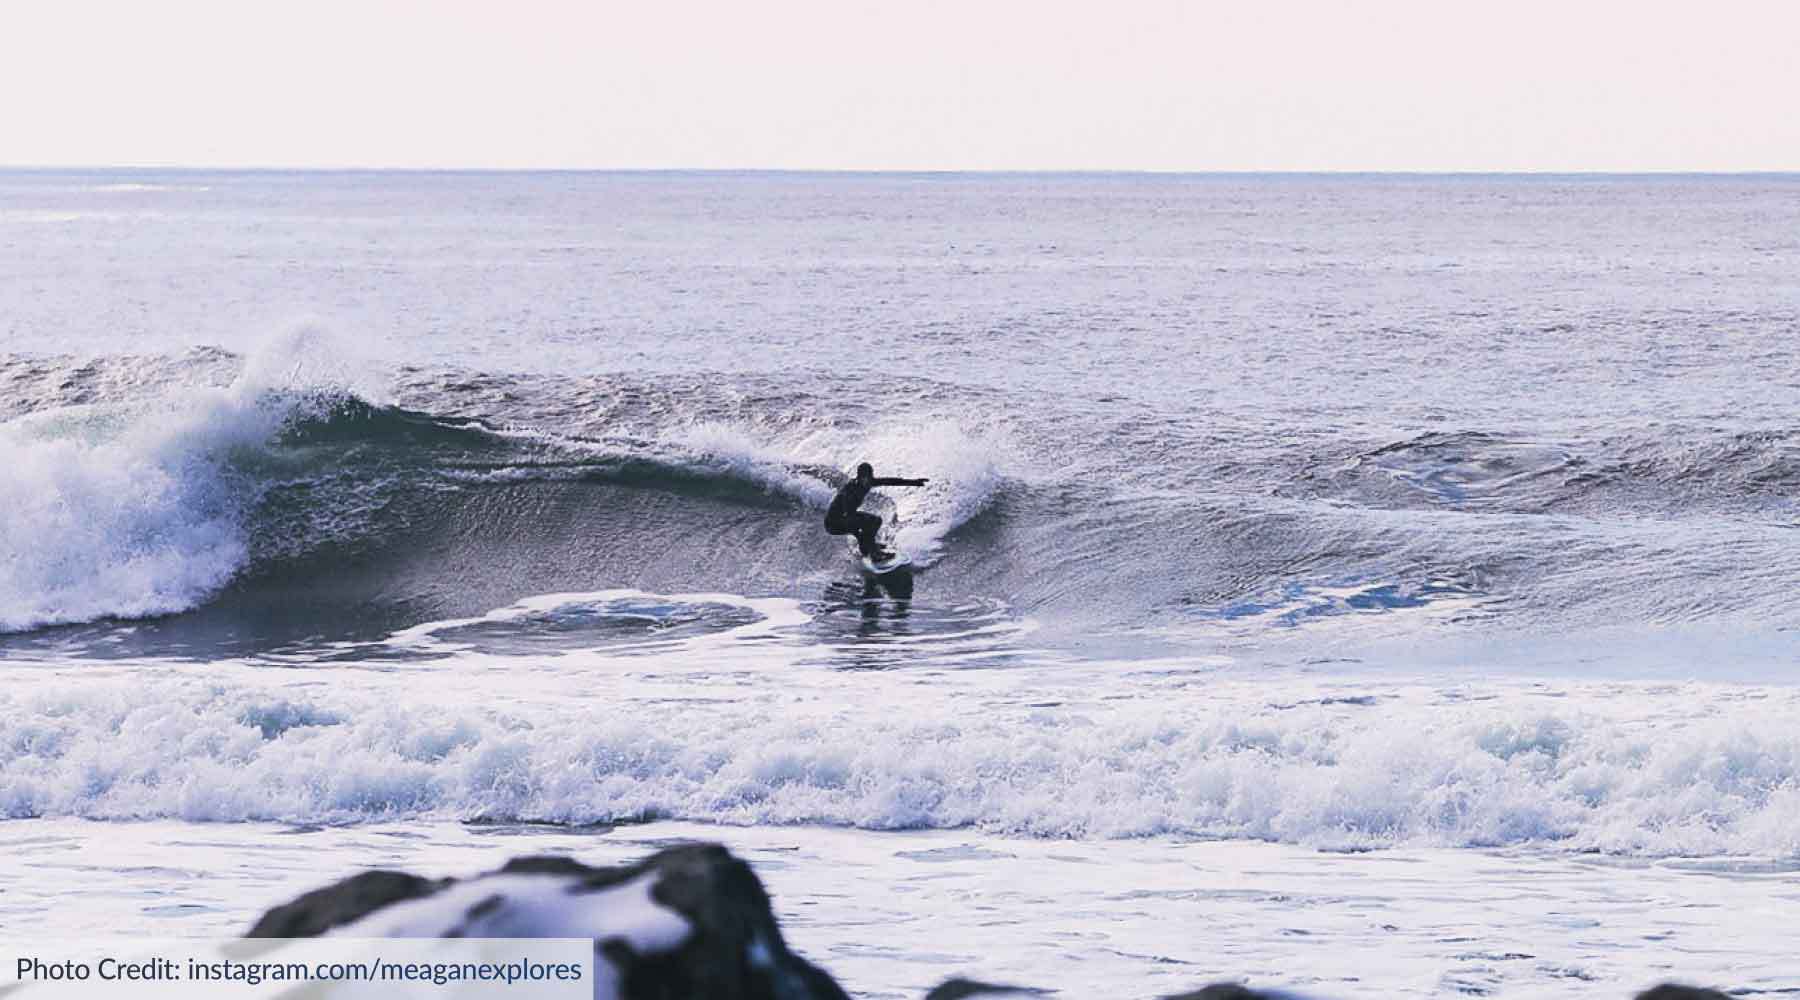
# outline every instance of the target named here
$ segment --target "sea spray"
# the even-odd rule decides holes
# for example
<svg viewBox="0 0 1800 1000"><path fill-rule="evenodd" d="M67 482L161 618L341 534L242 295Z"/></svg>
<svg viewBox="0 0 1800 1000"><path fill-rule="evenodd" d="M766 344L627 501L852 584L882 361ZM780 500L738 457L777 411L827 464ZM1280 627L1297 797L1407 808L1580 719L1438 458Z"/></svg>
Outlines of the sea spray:
<svg viewBox="0 0 1800 1000"><path fill-rule="evenodd" d="M235 671L208 681L172 675L46 683L0 694L0 815L307 823L458 819L584 823L662 817L730 824L807 824L868 829L972 828L1009 835L1084 840L1135 837L1252 839L1334 849L1525 846L1637 856L1800 856L1800 741L1788 723L1795 695L1763 688L1764 704L1737 703L1735 691L1703 685L1571 687L1563 700L1502 686L1467 702L1456 689L1392 687L1370 702L1270 702L1257 684L1221 684L1106 705L997 704L956 689L922 692L902 678L858 677L867 703L825 703L809 698L715 700L695 696L735 682L703 667L663 705L580 696L594 678L628 667L625 660L534 682L571 685L566 693L482 704L455 696L468 677L434 672L435 686L390 673L343 678L331 689L304 688ZM1717 717L1678 721L1697 703L1727 712L1729 724ZM722 653L727 639L715 633L692 641Z"/></svg>
<svg viewBox="0 0 1800 1000"><path fill-rule="evenodd" d="M1003 487L1009 456L1016 465L1016 450L1010 446L1002 429L970 426L952 416L926 412L887 419L864 431L811 426L797 431L716 422L696 422L668 436L669 442L735 474L823 510L835 490L863 460L875 464L878 474L929 478L926 487L897 489L887 493L901 524L895 541L918 561L928 563L940 550L943 538L989 506Z"/></svg>
<svg viewBox="0 0 1800 1000"><path fill-rule="evenodd" d="M0 633L106 618L137 618L186 610L205 600L245 565L250 548L244 517L261 484L238 468L235 459L263 448L282 427L307 415L325 412L351 398L345 363L331 353L331 338L315 327L300 327L271 339L229 387L180 386L148 401L77 406L37 412L0 425L0 461L8 470L0 489Z"/></svg>

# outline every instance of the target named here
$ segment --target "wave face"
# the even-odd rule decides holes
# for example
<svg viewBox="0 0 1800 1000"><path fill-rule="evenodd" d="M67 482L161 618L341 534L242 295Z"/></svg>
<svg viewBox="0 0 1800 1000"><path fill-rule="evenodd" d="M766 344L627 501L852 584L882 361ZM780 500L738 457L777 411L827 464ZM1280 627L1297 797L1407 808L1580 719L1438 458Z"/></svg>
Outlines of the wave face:
<svg viewBox="0 0 1800 1000"><path fill-rule="evenodd" d="M117 417L100 412L85 415L60 414L56 420L20 421L8 426L0 451L9 468L0 497L8 513L0 527L0 547L9 555L0 574L0 630L21 631L52 624L90 621L107 616L138 617L188 610L216 591L246 563L247 545L241 525L242 494L209 452L230 446L177 414L159 428L111 437L104 424Z"/></svg>
<svg viewBox="0 0 1800 1000"><path fill-rule="evenodd" d="M484 611L518 595L653 578L745 593L780 592L821 565L841 564L845 547L820 529L824 508L859 456L874 452L933 471L932 486L896 498L873 498L920 565L931 565L947 537L989 508L1005 488L997 446L943 419L849 431L799 420L784 426L720 419L701 398L627 402L660 417L646 427L641 414L598 411L573 429L480 407L484 395L535 387L493 378L409 372L407 389L439 412L411 408L356 389L334 365L308 366L319 339L307 334L276 345L277 359L197 352L184 359L121 357L81 363L14 358L6 374L27 405L0 429L0 458L19 471L4 487L8 510L0 540L11 557L0 580L0 632L26 633L54 626L192 614L146 626L190 639L253 628L273 642L334 627L344 637L371 636L425 620ZM597 392L639 393L634 385L548 384L577 399L533 398L534 406L583 405ZM475 417L444 404L474 403Z"/></svg>
<svg viewBox="0 0 1800 1000"><path fill-rule="evenodd" d="M0 460L10 472L0 486L0 553L0 633L108 618L137 618L189 610L203 603L251 564L257 526L251 515L272 480L263 467L274 445L293 428L329 423L362 404L334 382L319 383L301 360L277 373L273 357L245 367L215 352L199 352L184 366L164 359L75 366L16 361L7 366L13 383L27 390L8 399L28 412L0 425ZM214 373L223 361L240 372L227 388L187 382ZM301 354L314 334L302 330L274 350Z"/></svg>
<svg viewBox="0 0 1800 1000"><path fill-rule="evenodd" d="M369 377L340 362L324 335L304 330L249 358L209 349L177 357L13 358L3 364L13 415L0 429L5 515L0 521L0 630L27 644L83 644L122 655L166 649L264 650L302 639L367 640L429 620L478 614L526 595L614 587L818 598L821 575L855 578L843 540L822 534L821 512L856 461L878 459L880 473L931 476L927 488L881 490L869 503L931 577L934 600L1000 603L1073 632L1234 641L1300 631L1520 628L1547 632L1592 624L1786 623L1796 615L1790 579L1800 570L1797 439L1786 430L1618 429L1602 438L1535 439L1496 431L1437 431L1387 440L1200 433L1180 419L1145 427L1141 412L1073 408L1026 420L1008 396L898 379L887 391L911 404L884 410L833 378L499 375L414 367ZM149 619L125 636L107 623Z"/></svg>

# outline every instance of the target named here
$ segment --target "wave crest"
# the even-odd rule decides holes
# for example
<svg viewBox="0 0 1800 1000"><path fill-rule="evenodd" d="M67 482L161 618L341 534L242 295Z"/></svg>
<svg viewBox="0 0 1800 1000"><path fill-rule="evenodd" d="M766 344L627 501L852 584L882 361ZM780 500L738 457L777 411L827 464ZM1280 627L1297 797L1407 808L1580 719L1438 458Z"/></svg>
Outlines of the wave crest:
<svg viewBox="0 0 1800 1000"><path fill-rule="evenodd" d="M412 818L588 823L664 818L735 824L817 824L879 830L970 827L1012 835L1085 839L1154 836L1255 839L1337 849L1413 846L1540 846L1641 856L1800 855L1800 741L1775 706L1762 715L1715 703L1732 717L1647 730L1637 721L1531 708L1520 702L1452 706L1376 699L1258 707L1233 698L1175 706L1142 702L1100 713L1053 709L934 713L929 721L872 709L684 703L678 711L646 713L641 705L590 701L568 709L425 704L367 693L307 694L181 681L102 683L0 697L0 815L330 823ZM1688 703L1706 693L1674 691L1666 697Z"/></svg>
<svg viewBox="0 0 1800 1000"><path fill-rule="evenodd" d="M136 618L187 610L202 602L246 566L253 546L246 519L263 483L242 461L260 453L287 428L330 422L354 397L341 363L316 360L327 349L319 332L306 326L274 340L228 387L183 385L144 401L87 404L40 410L0 425L0 462L8 468L0 492L0 633L106 618Z"/></svg>

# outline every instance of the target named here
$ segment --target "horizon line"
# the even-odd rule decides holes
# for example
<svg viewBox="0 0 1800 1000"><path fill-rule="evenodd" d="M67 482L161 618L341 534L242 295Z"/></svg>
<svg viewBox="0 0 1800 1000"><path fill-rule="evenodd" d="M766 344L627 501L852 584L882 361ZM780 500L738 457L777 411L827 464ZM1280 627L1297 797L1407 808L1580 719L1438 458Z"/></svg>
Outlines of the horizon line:
<svg viewBox="0 0 1800 1000"><path fill-rule="evenodd" d="M153 171L267 173L509 174L892 176L1083 176L1244 177L1248 176L1341 177L1373 176L1418 177L1765 177L1800 176L1800 167L1709 169L1675 168L1610 169L1566 168L1526 169L1459 169L1251 168L1173 169L1151 168L885 168L863 167L568 167L546 166L516 167L472 166L292 165L248 164L212 165L139 163L110 163L98 164L0 163L0 172Z"/></svg>

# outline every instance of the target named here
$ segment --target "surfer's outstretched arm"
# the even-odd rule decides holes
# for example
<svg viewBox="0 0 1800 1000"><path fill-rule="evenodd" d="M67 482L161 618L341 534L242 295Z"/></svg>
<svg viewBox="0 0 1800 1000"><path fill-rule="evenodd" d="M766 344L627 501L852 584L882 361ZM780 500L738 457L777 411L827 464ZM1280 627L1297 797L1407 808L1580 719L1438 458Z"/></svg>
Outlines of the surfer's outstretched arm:
<svg viewBox="0 0 1800 1000"><path fill-rule="evenodd" d="M872 480L872 486L921 486L929 481L925 478L911 478L879 477Z"/></svg>

